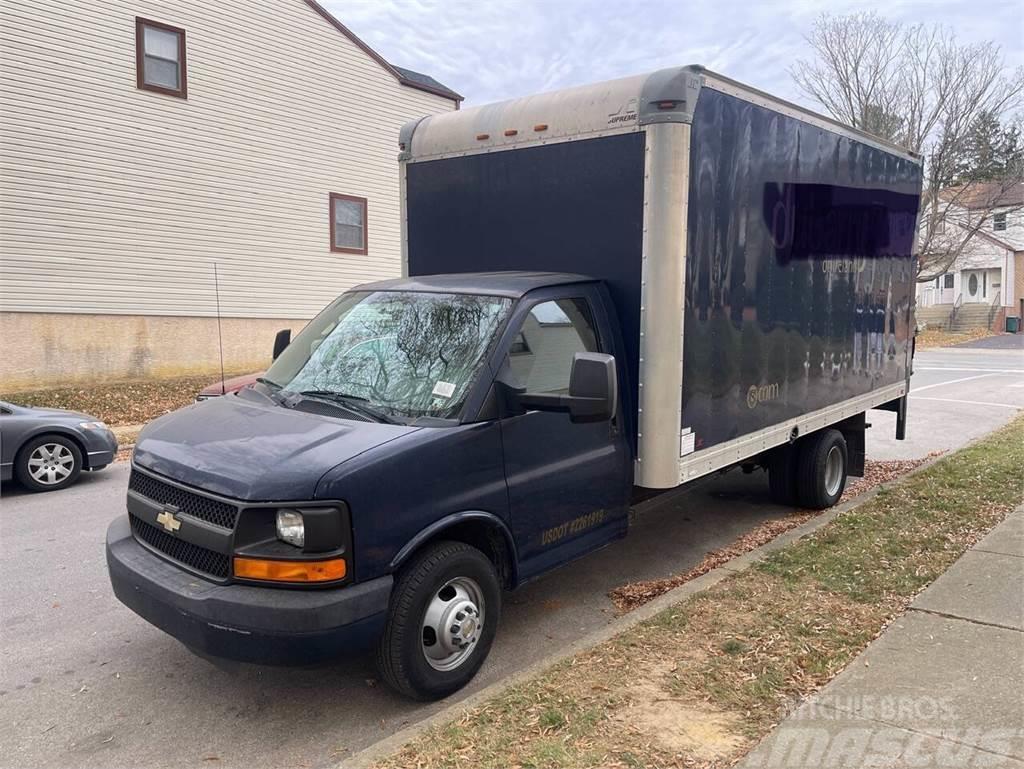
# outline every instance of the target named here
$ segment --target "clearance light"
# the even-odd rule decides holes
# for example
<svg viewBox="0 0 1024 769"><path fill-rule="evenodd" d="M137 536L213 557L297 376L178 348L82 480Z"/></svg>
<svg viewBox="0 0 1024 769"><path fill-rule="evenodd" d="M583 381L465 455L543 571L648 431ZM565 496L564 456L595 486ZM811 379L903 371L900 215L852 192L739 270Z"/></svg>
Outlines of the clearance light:
<svg viewBox="0 0 1024 769"><path fill-rule="evenodd" d="M544 123L539 123L533 126L533 130L536 132L540 132L548 130L548 124Z"/></svg>
<svg viewBox="0 0 1024 769"><path fill-rule="evenodd" d="M504 136L508 137L512 137L517 135L519 130L515 129L506 129L504 132Z"/></svg>
<svg viewBox="0 0 1024 769"><path fill-rule="evenodd" d="M489 139L489 134L485 133L481 133L476 135L476 139L482 141Z"/></svg>
<svg viewBox="0 0 1024 769"><path fill-rule="evenodd" d="M672 100L666 100L657 102L657 108L660 110L669 110L674 109L679 102Z"/></svg>
<svg viewBox="0 0 1024 769"><path fill-rule="evenodd" d="M234 574L236 578L295 583L308 583L334 581L342 579L346 576L347 570L345 559L335 559L319 561L284 561L234 557Z"/></svg>

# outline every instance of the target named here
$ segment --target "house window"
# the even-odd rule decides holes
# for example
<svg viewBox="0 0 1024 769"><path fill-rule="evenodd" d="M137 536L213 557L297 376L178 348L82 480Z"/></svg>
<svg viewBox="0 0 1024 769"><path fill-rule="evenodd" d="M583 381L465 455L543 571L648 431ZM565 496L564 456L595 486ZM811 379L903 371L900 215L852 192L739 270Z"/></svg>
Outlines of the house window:
<svg viewBox="0 0 1024 769"><path fill-rule="evenodd" d="M943 288L952 289L954 285L954 276L952 273L948 273L943 276Z"/></svg>
<svg viewBox="0 0 1024 769"><path fill-rule="evenodd" d="M993 214L993 231L1005 231L1007 228L1007 216L1006 212L1002 212Z"/></svg>
<svg viewBox="0 0 1024 769"><path fill-rule="evenodd" d="M366 223L367 219L367 199L335 193L329 195L330 215L331 250L335 252L363 254L367 253Z"/></svg>
<svg viewBox="0 0 1024 769"><path fill-rule="evenodd" d="M142 18L136 16L136 56L137 88L154 91L187 99L187 83L186 34L184 29Z"/></svg>

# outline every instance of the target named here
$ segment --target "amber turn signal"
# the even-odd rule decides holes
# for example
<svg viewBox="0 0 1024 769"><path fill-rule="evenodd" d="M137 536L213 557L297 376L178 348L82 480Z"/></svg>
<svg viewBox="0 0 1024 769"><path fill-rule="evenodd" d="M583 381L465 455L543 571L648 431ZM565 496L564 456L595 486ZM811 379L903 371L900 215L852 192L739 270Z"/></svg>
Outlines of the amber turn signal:
<svg viewBox="0 0 1024 769"><path fill-rule="evenodd" d="M347 572L346 561L340 558L320 561L284 561L234 557L234 577L255 580L302 583L336 581L345 577Z"/></svg>

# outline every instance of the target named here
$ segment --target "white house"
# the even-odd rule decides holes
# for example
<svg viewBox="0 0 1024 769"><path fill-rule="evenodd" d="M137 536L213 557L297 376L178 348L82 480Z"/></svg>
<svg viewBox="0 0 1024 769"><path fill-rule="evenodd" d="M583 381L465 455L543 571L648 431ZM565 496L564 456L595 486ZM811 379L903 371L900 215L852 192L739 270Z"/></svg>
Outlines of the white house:
<svg viewBox="0 0 1024 769"><path fill-rule="evenodd" d="M945 217L945 237L953 241L961 239L972 229L978 228L948 271L928 282L917 284L918 318L930 323L945 323L955 307L954 321L958 326L989 325L996 330L1002 330L1006 315L1024 316L1024 184L1017 184L1006 190L996 183L974 183L966 192L959 191L949 213Z"/></svg>
<svg viewBox="0 0 1024 769"><path fill-rule="evenodd" d="M231 370L266 365L276 329L301 326L337 294L357 283L400 274L399 129L408 119L457 108L462 97L430 77L389 64L313 0L107 0L103 2L5 0L0 6L0 323L3 342L0 389L73 379L214 371L218 358L214 264L217 268L225 361Z"/></svg>

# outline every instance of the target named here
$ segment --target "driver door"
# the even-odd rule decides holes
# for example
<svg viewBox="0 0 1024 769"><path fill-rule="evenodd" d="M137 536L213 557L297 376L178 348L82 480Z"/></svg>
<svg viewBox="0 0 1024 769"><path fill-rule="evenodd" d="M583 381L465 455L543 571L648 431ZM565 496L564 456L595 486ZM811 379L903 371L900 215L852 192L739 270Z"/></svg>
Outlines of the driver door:
<svg viewBox="0 0 1024 769"><path fill-rule="evenodd" d="M617 420L573 424L568 413L532 411L501 418L500 424L512 527L520 559L520 578L527 579L597 547L625 532L632 476L631 451ZM568 393L573 356L577 352L612 352L610 329L597 326L593 309L597 294L573 286L539 292L537 298L518 307L510 325L509 344L498 378L507 385L531 393Z"/></svg>

